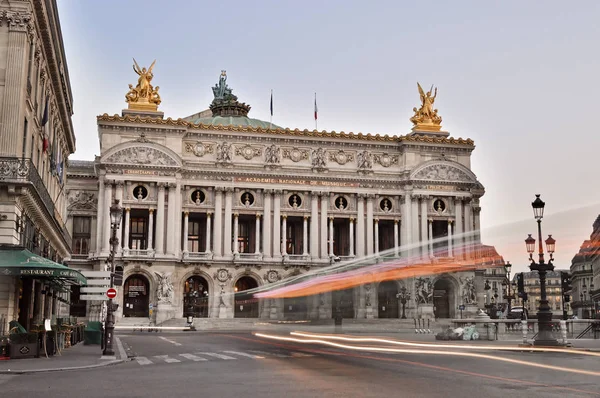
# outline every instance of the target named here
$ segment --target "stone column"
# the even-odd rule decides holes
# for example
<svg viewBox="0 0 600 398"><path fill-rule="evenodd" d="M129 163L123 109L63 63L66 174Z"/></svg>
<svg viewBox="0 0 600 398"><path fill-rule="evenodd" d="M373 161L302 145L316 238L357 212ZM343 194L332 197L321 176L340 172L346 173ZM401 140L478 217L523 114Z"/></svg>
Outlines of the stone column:
<svg viewBox="0 0 600 398"><path fill-rule="evenodd" d="M463 236L462 208L462 199L459 197L455 197L455 219L454 238L454 242L455 254L459 254L459 257L462 258L464 253ZM456 249L458 249L458 253L456 253Z"/></svg>
<svg viewBox="0 0 600 398"><path fill-rule="evenodd" d="M329 220L329 256L332 257L334 256L334 226L333 221L334 223L334 217L330 215Z"/></svg>
<svg viewBox="0 0 600 398"><path fill-rule="evenodd" d="M421 230L420 228L422 246L421 247L421 254L424 259L428 257L428 251L429 244L427 243L430 238L428 236L428 217L427 219L428 213L428 196L422 196L421 201L421 216L420 214Z"/></svg>
<svg viewBox="0 0 600 398"><path fill-rule="evenodd" d="M224 216L223 239L224 248L223 255L226 257L231 257L232 253L232 199L233 189L228 186L225 190L225 207Z"/></svg>
<svg viewBox="0 0 600 398"><path fill-rule="evenodd" d="M256 215L255 228L255 254L260 254L260 222L261 214L257 213Z"/></svg>
<svg viewBox="0 0 600 398"><path fill-rule="evenodd" d="M123 188L124 184L123 181L116 181L115 199L119 200L119 204L122 208L123 204ZM120 238L123 231L124 218L122 217L120 226L118 231L117 232L117 236ZM120 246L117 250L117 252L121 252Z"/></svg>
<svg viewBox="0 0 600 398"><path fill-rule="evenodd" d="M189 250L188 244L189 224L189 212L185 210L184 215L183 236L183 245L184 243L183 249L183 253L185 257L188 254Z"/></svg>
<svg viewBox="0 0 600 398"><path fill-rule="evenodd" d="M412 244L411 213L411 206L412 200L411 189L406 189L405 194L402 198L401 215L401 234L400 238L404 253L409 257L412 251L408 247Z"/></svg>
<svg viewBox="0 0 600 398"><path fill-rule="evenodd" d="M223 195L223 189L218 186L215 190L215 198L214 229L213 234L214 232L214 244L213 251L216 257L222 257L222 233L223 229L222 222Z"/></svg>
<svg viewBox="0 0 600 398"><path fill-rule="evenodd" d="M281 198L281 190L275 190L273 199L274 203L273 204L273 257L277 259L281 259L281 245L282 247L281 238L281 216L280 212Z"/></svg>
<svg viewBox="0 0 600 398"><path fill-rule="evenodd" d="M448 257L453 257L452 237L452 220L448 218Z"/></svg>
<svg viewBox="0 0 600 398"><path fill-rule="evenodd" d="M465 243L466 257L471 259L473 254L472 252L472 248L471 246L473 241L472 232L473 234L472 213L472 209L471 205L467 199L464 204L465 206L464 211L465 209L464 216L465 222L464 226L465 238L464 237Z"/></svg>
<svg viewBox="0 0 600 398"><path fill-rule="evenodd" d="M153 247L154 223L154 209L150 208L149 211L148 235L148 239L147 250L152 251L153 251Z"/></svg>
<svg viewBox="0 0 600 398"><path fill-rule="evenodd" d="M156 224L156 235L155 250L156 254L160 255L164 255L164 238L165 216L165 184L160 181L157 185L157 201Z"/></svg>
<svg viewBox="0 0 600 398"><path fill-rule="evenodd" d="M307 256L308 254L308 215L304 215L303 218L303 256Z"/></svg>
<svg viewBox="0 0 600 398"><path fill-rule="evenodd" d="M374 246L374 231L373 208L373 204L374 194L367 194L367 199L366 222L366 252L367 256L373 254Z"/></svg>
<svg viewBox="0 0 600 398"><path fill-rule="evenodd" d="M281 235L282 236L281 241L281 253L284 258L287 254L287 214L286 216L285 214L281 216L282 220Z"/></svg>
<svg viewBox="0 0 600 398"><path fill-rule="evenodd" d="M103 254L107 255L110 251L110 246L109 242L111 235L111 227L110 208L112 205L112 182L108 182L107 185L105 182L105 191L103 215L104 219L103 220L104 224L103 226L104 230L103 235L102 250Z"/></svg>
<svg viewBox="0 0 600 398"><path fill-rule="evenodd" d="M99 179L98 205L97 211L96 232L96 252L98 256L99 256L103 248L103 238L104 228L105 208L104 204L105 190L104 176L102 174Z"/></svg>
<svg viewBox="0 0 600 398"><path fill-rule="evenodd" d="M311 208L310 231L310 253L313 260L319 258L319 239L318 210L318 192L311 192Z"/></svg>
<svg viewBox="0 0 600 398"><path fill-rule="evenodd" d="M416 247L411 251L413 256L419 256L421 252L421 248L417 245L420 243L419 230L419 202L418 204L419 199L418 196L413 196L411 206L411 227L412 231L411 232L412 242Z"/></svg>
<svg viewBox="0 0 600 398"><path fill-rule="evenodd" d="M429 254L430 258L433 258L434 254L433 253L433 231L432 227L433 221L432 219L428 219L428 227L430 239L428 247L429 247Z"/></svg>
<svg viewBox="0 0 600 398"><path fill-rule="evenodd" d="M263 257L271 257L271 226L272 222L271 207L272 201L271 190L266 190L266 188L263 192L263 206L264 210L263 215Z"/></svg>
<svg viewBox="0 0 600 398"><path fill-rule="evenodd" d="M212 214L211 212L207 212L206 217L207 217L206 222L206 244L205 253L209 254L210 252L211 254L211 235L212 231L211 230Z"/></svg>
<svg viewBox="0 0 600 398"><path fill-rule="evenodd" d="M357 194L357 209L356 232L356 257L360 258L365 256L365 235L364 237L365 229L364 206L364 194Z"/></svg>
<svg viewBox="0 0 600 398"><path fill-rule="evenodd" d="M238 213L234 213L233 218L233 252L234 256L239 254L239 245L238 241L239 235L239 225L238 221L239 219L239 215Z"/></svg>
<svg viewBox="0 0 600 398"><path fill-rule="evenodd" d="M327 193L323 193L321 197L321 213L320 218L321 216L320 229L321 233L320 250L320 258L324 259L328 258L328 247L327 243L328 235L327 230L328 232L328 227L327 223L328 219L328 199L329 195Z"/></svg>
<svg viewBox="0 0 600 398"><path fill-rule="evenodd" d="M474 240L476 244L481 244L480 223L480 213L481 209L478 204L477 206L472 207L474 222L474 227L475 235Z"/></svg>
<svg viewBox="0 0 600 398"><path fill-rule="evenodd" d="M169 184L168 199L167 229L166 243L166 253L169 255L174 255L175 251L175 230L176 222L175 224L176 206L176 192L177 186L174 184Z"/></svg>
<svg viewBox="0 0 600 398"><path fill-rule="evenodd" d="M28 52L30 48L28 42L27 29L32 28L31 21L31 13L16 13L8 10L4 17L8 31L8 39L2 46L7 49L5 55L6 67L4 74L4 85L1 117L0 144L0 154L4 155L13 156L22 152L23 125L24 121L21 112L21 106L25 106L24 96L27 76L26 72L27 66Z"/></svg>
<svg viewBox="0 0 600 398"><path fill-rule="evenodd" d="M130 222L130 209L128 206L125 210L124 234L124 240L123 244L124 254L128 254L130 248L129 245Z"/></svg>
<svg viewBox="0 0 600 398"><path fill-rule="evenodd" d="M175 208L174 212L175 216L175 237L174 254L179 258L182 248L182 190L185 188L178 182L176 187Z"/></svg>
<svg viewBox="0 0 600 398"><path fill-rule="evenodd" d="M394 244L395 256L398 257L399 253L399 241L398 243L399 237L399 232L398 219L394 219Z"/></svg>
<svg viewBox="0 0 600 398"><path fill-rule="evenodd" d="M349 223L349 256L353 257L355 256L354 239L354 218L350 216Z"/></svg>
<svg viewBox="0 0 600 398"><path fill-rule="evenodd" d="M380 219L376 218L374 220L374 229L375 239L374 237L375 253L377 255L379 255L379 220Z"/></svg>

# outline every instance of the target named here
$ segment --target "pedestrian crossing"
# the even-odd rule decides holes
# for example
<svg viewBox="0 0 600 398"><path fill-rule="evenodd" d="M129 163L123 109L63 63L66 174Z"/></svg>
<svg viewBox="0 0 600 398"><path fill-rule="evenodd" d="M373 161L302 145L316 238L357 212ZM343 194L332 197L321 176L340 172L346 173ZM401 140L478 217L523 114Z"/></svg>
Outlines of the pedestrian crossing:
<svg viewBox="0 0 600 398"><path fill-rule="evenodd" d="M138 356L133 359L141 366L163 363L172 364L170 363L193 362L220 361L241 360L276 358L301 358L312 357L315 355L302 352L292 351L286 353L280 352L272 352L256 350L248 350L243 352L227 350L218 352L206 352L200 351L192 353L188 353L165 355L159 355L147 357L143 356Z"/></svg>

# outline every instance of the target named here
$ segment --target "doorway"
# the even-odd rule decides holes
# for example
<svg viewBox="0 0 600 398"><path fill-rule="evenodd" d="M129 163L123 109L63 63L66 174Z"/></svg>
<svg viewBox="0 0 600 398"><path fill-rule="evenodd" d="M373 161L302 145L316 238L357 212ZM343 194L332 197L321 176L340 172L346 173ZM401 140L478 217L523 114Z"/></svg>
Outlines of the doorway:
<svg viewBox="0 0 600 398"><path fill-rule="evenodd" d="M125 281L123 292L124 297L123 298L124 304L123 313L124 317L149 317L149 283L146 277L140 274L131 276Z"/></svg>
<svg viewBox="0 0 600 398"><path fill-rule="evenodd" d="M243 292L247 290L257 288L258 284L255 279L249 276L242 276L234 285L235 297L234 318L258 318L259 310L259 304L258 299L252 296L252 294L244 294Z"/></svg>
<svg viewBox="0 0 600 398"><path fill-rule="evenodd" d="M186 280L184 288L183 307L183 311L184 317L191 316L195 318L204 318L208 317L208 305L209 289L206 279L200 276L192 276Z"/></svg>
<svg viewBox="0 0 600 398"><path fill-rule="evenodd" d="M455 292L453 284L447 279L443 278L436 281L434 285L434 295L433 299L434 309L435 318L454 318L454 292Z"/></svg>
<svg viewBox="0 0 600 398"><path fill-rule="evenodd" d="M386 281L380 283L378 287L378 318L399 318L399 314L398 299L396 296L398 293L398 289L396 281Z"/></svg>
<svg viewBox="0 0 600 398"><path fill-rule="evenodd" d="M332 317L335 318L336 314L336 310L338 307L340 311L343 318L351 319L355 317L354 310L354 288L349 289L334 291L332 295Z"/></svg>
<svg viewBox="0 0 600 398"><path fill-rule="evenodd" d="M433 253L434 257L448 257L448 243L447 239L448 233L448 222L445 220L434 220L432 224Z"/></svg>

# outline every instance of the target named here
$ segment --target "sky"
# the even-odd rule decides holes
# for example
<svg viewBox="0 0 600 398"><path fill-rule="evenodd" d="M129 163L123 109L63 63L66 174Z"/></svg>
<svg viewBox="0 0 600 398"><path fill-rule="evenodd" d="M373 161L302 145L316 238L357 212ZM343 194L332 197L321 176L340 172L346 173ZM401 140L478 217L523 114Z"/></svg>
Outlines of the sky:
<svg viewBox="0 0 600 398"><path fill-rule="evenodd" d="M126 107L124 95L138 79L132 68L133 56L142 67L156 61L153 84L159 85L165 117L182 118L208 108L213 97L211 87L217 82L221 69L227 70L228 83L240 100L252 106L250 117L269 121L270 91L274 92L274 124L289 128L314 129L313 104L316 91L319 111L319 130L403 135L410 132L412 109L420 104L416 84L439 87L435 106L443 118L442 127L454 137L472 138L477 146L472 155L472 169L487 190L481 201L482 240L495 246L516 271L526 271L527 261L524 239L537 228L530 205L538 192L547 205L542 232L557 239L555 268L567 269L583 240L588 238L600 209L597 159L600 137L596 114L600 84L600 53L597 49L600 32L600 1L565 1L430 1L426 2L330 0L325 1L247 1L207 2L203 1L109 0L97 1L57 0L74 99L73 117L78 148L71 158L92 160L99 152L96 115L118 114Z"/></svg>

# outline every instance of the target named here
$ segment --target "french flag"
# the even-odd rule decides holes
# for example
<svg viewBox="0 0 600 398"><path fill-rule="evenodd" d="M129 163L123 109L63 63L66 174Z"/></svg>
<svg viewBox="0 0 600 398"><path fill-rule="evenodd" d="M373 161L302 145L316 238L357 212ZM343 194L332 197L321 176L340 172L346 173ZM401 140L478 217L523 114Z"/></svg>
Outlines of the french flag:
<svg viewBox="0 0 600 398"><path fill-rule="evenodd" d="M316 97L316 93L315 93L314 110L314 116L315 122L318 118L318 110Z"/></svg>

